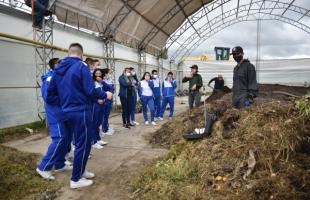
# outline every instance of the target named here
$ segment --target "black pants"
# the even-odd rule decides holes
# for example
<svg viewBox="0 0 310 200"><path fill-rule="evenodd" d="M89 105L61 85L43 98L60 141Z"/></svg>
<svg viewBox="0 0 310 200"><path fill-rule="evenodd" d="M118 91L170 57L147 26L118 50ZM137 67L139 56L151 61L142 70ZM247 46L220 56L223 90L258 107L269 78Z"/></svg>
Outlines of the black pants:
<svg viewBox="0 0 310 200"><path fill-rule="evenodd" d="M195 107L199 107L200 105L201 95L200 91L196 90L197 91L190 91L189 94L188 98L190 110L191 108L192 110L195 102Z"/></svg>
<svg viewBox="0 0 310 200"><path fill-rule="evenodd" d="M123 124L129 124L130 122L130 116L132 109L132 102L131 104L132 98L128 97L129 98L125 97L120 97L121 104L122 108L122 116Z"/></svg>

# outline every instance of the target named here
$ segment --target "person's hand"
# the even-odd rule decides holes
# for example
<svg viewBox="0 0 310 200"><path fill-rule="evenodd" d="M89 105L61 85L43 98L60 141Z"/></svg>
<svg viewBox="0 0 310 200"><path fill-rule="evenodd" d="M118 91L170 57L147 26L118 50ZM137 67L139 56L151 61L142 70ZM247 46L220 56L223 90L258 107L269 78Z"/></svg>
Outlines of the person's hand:
<svg viewBox="0 0 310 200"><path fill-rule="evenodd" d="M103 104L104 102L104 100L102 99L98 99L97 102L99 104Z"/></svg>
<svg viewBox="0 0 310 200"><path fill-rule="evenodd" d="M108 91L106 92L107 96L107 99L112 100L113 96L113 93L112 93Z"/></svg>
<svg viewBox="0 0 310 200"><path fill-rule="evenodd" d="M103 79L100 77L96 77L96 79L98 82L102 82Z"/></svg>
<svg viewBox="0 0 310 200"><path fill-rule="evenodd" d="M196 84L194 84L191 89L192 90L196 90Z"/></svg>

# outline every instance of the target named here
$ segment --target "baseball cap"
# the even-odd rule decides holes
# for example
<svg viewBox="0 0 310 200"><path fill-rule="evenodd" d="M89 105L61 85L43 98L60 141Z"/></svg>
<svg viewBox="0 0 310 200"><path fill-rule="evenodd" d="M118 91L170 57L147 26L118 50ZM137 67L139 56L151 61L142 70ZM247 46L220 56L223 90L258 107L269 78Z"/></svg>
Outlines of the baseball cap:
<svg viewBox="0 0 310 200"><path fill-rule="evenodd" d="M239 46L237 46L232 49L232 53L229 54L231 55L236 54L243 53L243 48Z"/></svg>
<svg viewBox="0 0 310 200"><path fill-rule="evenodd" d="M189 68L193 69L191 68L196 69L198 70L198 66L194 64L195 65L193 65Z"/></svg>

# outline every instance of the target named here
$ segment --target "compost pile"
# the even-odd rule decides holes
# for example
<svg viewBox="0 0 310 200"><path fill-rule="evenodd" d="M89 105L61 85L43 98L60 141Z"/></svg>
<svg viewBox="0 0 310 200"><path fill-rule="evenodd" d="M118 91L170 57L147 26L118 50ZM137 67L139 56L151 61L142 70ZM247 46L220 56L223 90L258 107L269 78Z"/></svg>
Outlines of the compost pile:
<svg viewBox="0 0 310 200"><path fill-rule="evenodd" d="M170 148L169 154L165 158L155 161L138 177L133 182L133 199L187 199L214 199L218 200L229 199L262 199L295 200L310 199L310 119L309 115L310 103L309 97L297 98L296 96L305 95L310 92L310 88L302 88L274 85L260 85L260 94L253 106L246 109L238 110L231 107L231 94L228 93L219 98L208 102L208 111L216 114L218 120L213 127L212 136L207 139L191 142L182 139L183 134L203 125L203 109L196 109L178 116L155 133L149 141L153 144Z"/></svg>

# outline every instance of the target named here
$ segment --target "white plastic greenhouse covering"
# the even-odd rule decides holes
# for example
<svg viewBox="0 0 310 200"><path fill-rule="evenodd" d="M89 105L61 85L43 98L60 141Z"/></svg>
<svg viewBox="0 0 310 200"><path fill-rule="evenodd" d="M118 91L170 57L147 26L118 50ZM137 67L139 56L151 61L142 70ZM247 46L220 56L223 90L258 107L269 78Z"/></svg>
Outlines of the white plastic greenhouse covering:
<svg viewBox="0 0 310 200"><path fill-rule="evenodd" d="M197 11L204 5L212 1L213 0L129 0L77 0L71 1L65 0L56 0L56 15L59 21L64 23L98 32L104 32L109 24L120 24L116 33L115 38L118 42L125 43L130 43L135 39L142 41L149 35L152 30L156 30L159 31L154 38L151 39L149 44L159 50L163 48L168 37L183 23L186 18L185 14L189 16ZM121 23L115 23L114 18L121 12L126 14L126 9L130 11ZM170 20L164 25L158 23L162 18L164 22L164 17ZM182 8L185 13L181 10Z"/></svg>

